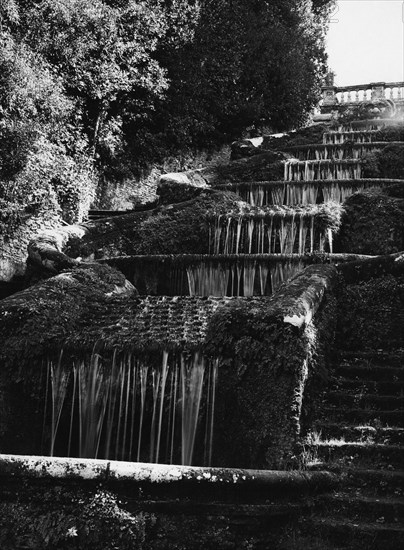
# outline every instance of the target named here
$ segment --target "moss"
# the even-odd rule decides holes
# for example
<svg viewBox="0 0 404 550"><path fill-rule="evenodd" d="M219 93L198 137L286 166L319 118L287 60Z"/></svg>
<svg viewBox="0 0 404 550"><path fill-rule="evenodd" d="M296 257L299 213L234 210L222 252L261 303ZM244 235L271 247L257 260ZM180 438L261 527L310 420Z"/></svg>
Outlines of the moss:
<svg viewBox="0 0 404 550"><path fill-rule="evenodd" d="M368 254L372 255L383 254L390 254L404 249L404 200L390 197L380 190L374 189L354 194L345 201L344 206L345 212L342 217L342 223L340 233L336 243L336 249L349 253Z"/></svg>
<svg viewBox="0 0 404 550"><path fill-rule="evenodd" d="M282 160L286 157L279 153L271 151L255 155L249 158L237 160L229 164L217 166L212 173L204 173L205 180L211 185L236 182L257 181L264 179L270 181L278 181L283 178L284 170L284 166Z"/></svg>
<svg viewBox="0 0 404 550"><path fill-rule="evenodd" d="M227 211L235 209L239 210L240 198L234 193L205 191L196 199L180 206L168 208L163 210L155 216L148 218L137 230L137 241L132 243L132 250L126 253L131 254L183 254L187 253L198 254L204 254L209 253L210 240L209 227L209 218L213 215L225 214Z"/></svg>
<svg viewBox="0 0 404 550"><path fill-rule="evenodd" d="M294 132L292 132L281 137L276 138L269 136L265 136L262 147L273 149L280 151L286 148L293 146L314 144L323 142L323 133L329 131L329 127L322 125L313 125L313 126L302 128Z"/></svg>
<svg viewBox="0 0 404 550"><path fill-rule="evenodd" d="M373 135L372 140L379 142L391 142L404 141L404 128L402 127L394 128L396 127L386 127L386 128L379 130Z"/></svg>
<svg viewBox="0 0 404 550"><path fill-rule="evenodd" d="M191 184L162 180L158 185L157 192L159 199L159 204L167 205L186 201L194 199L202 193L205 188L203 187L198 187Z"/></svg>
<svg viewBox="0 0 404 550"><path fill-rule="evenodd" d="M386 146L377 151L365 156L363 166L363 177L368 178L399 179L404 179L404 144L393 143Z"/></svg>
<svg viewBox="0 0 404 550"><path fill-rule="evenodd" d="M68 334L79 326L90 312L95 315L97 306L113 301L108 295L127 282L122 273L106 265L90 264L47 280L41 284L25 290L0 302L0 339L4 344L0 351L0 360L5 366L13 364L12 377L16 380L20 375L19 370L14 370L18 364L22 370L26 365L32 364L58 349ZM2 377L7 376L3 369Z"/></svg>
<svg viewBox="0 0 404 550"><path fill-rule="evenodd" d="M236 467L264 468L285 467L291 464L291 460L301 427L301 412L303 393L308 371L314 379L324 363L324 348L333 338L332 320L325 322L324 317L316 316L313 322L307 321L320 305L320 312L325 302L321 293L322 283L316 277L322 275L331 281L335 270L328 266L311 266L295 278L291 286L286 286L271 298L231 302L218 310L210 320L206 339L208 352L218 354L222 358L219 370L220 379L227 382L218 386L218 405L215 428L215 463L222 465L231 464ZM284 321L287 316L307 319L298 327ZM327 319L334 314L334 307L325 310Z"/></svg>
<svg viewBox="0 0 404 550"><path fill-rule="evenodd" d="M396 346L402 347L404 333L403 312L404 302L404 276L387 275L355 284L351 284L342 289L338 297L339 310L338 325L339 344L342 348L350 350L365 349L377 350L382 349L387 351Z"/></svg>
<svg viewBox="0 0 404 550"><path fill-rule="evenodd" d="M75 257L113 257L119 255L154 254L209 253L209 231L208 218L211 213L223 214L228 210L235 209L240 202L240 197L232 193L206 189L197 198L175 205L163 206L155 210L147 212L133 213L100 221L96 223L86 224L87 231L83 238L74 238L70 240L65 250L66 254Z"/></svg>

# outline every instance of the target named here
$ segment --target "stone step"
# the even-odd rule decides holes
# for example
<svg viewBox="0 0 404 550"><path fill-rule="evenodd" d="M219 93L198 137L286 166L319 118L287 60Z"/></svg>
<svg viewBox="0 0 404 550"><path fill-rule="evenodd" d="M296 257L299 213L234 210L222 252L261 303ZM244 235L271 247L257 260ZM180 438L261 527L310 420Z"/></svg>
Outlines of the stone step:
<svg viewBox="0 0 404 550"><path fill-rule="evenodd" d="M335 422L339 421L348 424L369 424L373 426L379 427L404 427L404 414L402 410L372 410L360 408L332 407L324 407L322 411L323 416L323 420L327 419L328 421Z"/></svg>
<svg viewBox="0 0 404 550"><path fill-rule="evenodd" d="M363 364L363 366L385 366L404 367L404 352L400 348L389 352L381 350L371 351L366 351L362 350L353 352L351 351L340 350L339 354L341 363L347 362L353 364Z"/></svg>
<svg viewBox="0 0 404 550"><path fill-rule="evenodd" d="M400 470L404 461L404 448L397 445L371 444L347 442L335 440L321 441L315 444L310 444L306 446L306 452L312 455L313 459L333 464L334 463L341 465L352 466L388 468L394 470Z"/></svg>
<svg viewBox="0 0 404 550"><path fill-rule="evenodd" d="M367 393L372 394L397 396L404 395L404 380L400 381L378 380L363 380L359 378L354 379L343 377L336 377L333 381L331 385L340 391L344 390L349 393Z"/></svg>
<svg viewBox="0 0 404 550"><path fill-rule="evenodd" d="M344 482L345 487L359 488L362 494L371 495L387 495L395 498L404 497L404 470L383 470L363 469L349 468L343 470Z"/></svg>
<svg viewBox="0 0 404 550"><path fill-rule="evenodd" d="M358 442L379 443L393 445L404 445L404 428L392 427L387 427L383 428L367 425L357 426L359 425L344 425L340 423L323 422L319 421L314 424L314 431L322 440L335 439L339 439L351 442Z"/></svg>
<svg viewBox="0 0 404 550"><path fill-rule="evenodd" d="M354 520L363 520L369 522L398 524L400 520L404 517L404 498L399 498L367 496L353 492L340 492L327 495L322 495L318 498L318 502L322 511L331 516L336 517L340 515L349 517Z"/></svg>
<svg viewBox="0 0 404 550"><path fill-rule="evenodd" d="M343 377L347 379L366 381L379 381L400 382L404 381L404 367L373 365L366 366L362 364L356 364L348 363L346 364L340 364L335 371L335 375Z"/></svg>
<svg viewBox="0 0 404 550"><path fill-rule="evenodd" d="M309 466L309 471L323 471L328 467L329 470L340 478L340 484L345 488L359 489L362 495L387 495L390 497L404 497L404 470L391 470L387 469L377 470L370 468L365 468L347 467L339 465L326 464L325 462L317 462Z"/></svg>
<svg viewBox="0 0 404 550"><path fill-rule="evenodd" d="M404 542L404 528L396 524L355 522L350 517L334 519L335 518L318 518L314 517L305 521L301 529L307 532L315 532L321 541L321 545L317 548L327 548L326 541L331 544L335 544L339 550L397 550L403 546Z"/></svg>
<svg viewBox="0 0 404 550"><path fill-rule="evenodd" d="M297 159L301 161L310 160L334 160L357 159L377 149L381 149L390 145L403 145L404 141L391 141L389 142L377 141L363 143L350 143L349 145L324 143L317 143L285 147L283 151L290 153Z"/></svg>
<svg viewBox="0 0 404 550"><path fill-rule="evenodd" d="M329 391L326 397L330 404L342 405L343 406L363 408L369 408L375 410L391 411L402 410L404 415L404 397L402 396L381 395L369 393L348 393L344 391Z"/></svg>

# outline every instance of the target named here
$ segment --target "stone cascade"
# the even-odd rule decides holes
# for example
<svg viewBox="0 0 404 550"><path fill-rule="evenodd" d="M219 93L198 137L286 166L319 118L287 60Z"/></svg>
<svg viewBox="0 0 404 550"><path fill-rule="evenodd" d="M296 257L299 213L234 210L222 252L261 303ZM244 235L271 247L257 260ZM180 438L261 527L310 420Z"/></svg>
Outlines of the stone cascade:
<svg viewBox="0 0 404 550"><path fill-rule="evenodd" d="M108 264L117 266L142 294L166 297L249 297L270 295L312 262L314 254L333 255L334 234L338 227L341 208L333 203L341 203L354 192L374 185L375 180L361 180L361 154L378 144L364 142L357 145L358 158L341 158L342 144L306 146L297 149L297 156L313 154L316 158L305 160L292 159L284 162L284 180L280 182L267 181L254 183L232 184L231 190L235 190L255 208L240 207L239 211L213 216L208 220L210 231L209 254L198 257L175 255L168 258L148 257L117 258ZM83 457L193 464L196 455L198 464L210 464L217 371L216 361L202 356L197 350L189 354L166 350L159 359L141 360L136 356L103 358L96 350L87 360L66 365L64 360L49 362L48 367L48 393L46 403L51 419L50 454L61 453ZM61 434L68 434L66 447L60 450ZM190 424L180 424L180 418L190 418ZM204 435L196 429L204 423ZM337 158L317 158L330 154ZM165 282L160 276L159 272L165 272Z"/></svg>
<svg viewBox="0 0 404 550"><path fill-rule="evenodd" d="M228 190L236 193L246 202L256 207L271 206L304 206L329 202L335 202L341 204L353 193L376 187L380 188L384 185L396 183L400 184L403 180L363 179L355 180L331 180L304 182L287 182L279 181L242 183L230 184L218 186L218 189Z"/></svg>

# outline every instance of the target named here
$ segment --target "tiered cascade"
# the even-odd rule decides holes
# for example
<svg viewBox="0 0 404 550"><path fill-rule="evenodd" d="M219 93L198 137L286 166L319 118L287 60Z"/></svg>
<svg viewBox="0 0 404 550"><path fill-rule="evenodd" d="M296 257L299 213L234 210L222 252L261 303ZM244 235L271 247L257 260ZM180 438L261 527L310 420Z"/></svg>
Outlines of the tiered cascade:
<svg viewBox="0 0 404 550"><path fill-rule="evenodd" d="M124 260L130 267L132 282L147 293L153 288L155 293L201 296L224 296L245 297L269 295L311 262L313 254L329 254L332 262L333 236L338 229L341 203L353 192L375 184L375 180L361 180L361 154L369 150L362 130L359 146L348 149L335 137L348 130L343 128L324 136L324 144L295 148L296 158L284 162L284 181L278 182L241 183L230 186L251 204L235 212L210 217L210 254L198 257L185 255L171 258L134 257ZM96 352L86 361L92 368L87 370L84 363L50 363L48 372L51 404L51 454L58 448L61 412L64 406L64 429L68 434L67 453L121 459L192 463L197 453L200 463L211 464L215 399L218 374L216 360L204 357L198 350L188 354L165 350L157 360L140 360L137 355L106 359ZM167 282L161 286L156 267L164 265ZM355 151L354 158L347 158L347 151ZM88 378L86 371L94 373ZM370 142L372 148L379 145Z"/></svg>

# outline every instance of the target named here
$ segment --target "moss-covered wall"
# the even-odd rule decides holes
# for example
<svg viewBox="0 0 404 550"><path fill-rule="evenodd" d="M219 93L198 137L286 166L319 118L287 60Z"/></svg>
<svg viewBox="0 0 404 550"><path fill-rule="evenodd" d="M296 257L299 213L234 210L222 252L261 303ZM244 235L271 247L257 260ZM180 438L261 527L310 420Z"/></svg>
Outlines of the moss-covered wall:
<svg viewBox="0 0 404 550"><path fill-rule="evenodd" d="M336 242L336 250L352 253L375 255L391 254L404 249L404 200L390 195L387 187L386 191L377 189L356 193L347 199L344 205L344 211L340 232Z"/></svg>
<svg viewBox="0 0 404 550"><path fill-rule="evenodd" d="M207 337L207 349L213 351L222 358L219 370L218 403L215 430L215 463L219 465L230 464L243 467L268 468L291 465L301 427L301 418L304 389L308 378L317 378L324 366L322 351L325 343L330 344L334 338L333 326L335 310L331 292L335 279L335 268L328 266L310 266L270 299L232 302L218 310L211 320Z"/></svg>
<svg viewBox="0 0 404 550"><path fill-rule="evenodd" d="M64 250L66 254L72 257L93 258L113 257L119 255L150 254L157 254L208 253L210 240L208 219L214 214L223 214L230 210L239 210L241 202L239 197L233 193L216 191L209 189L203 191L197 198L175 205L166 206L150 211L134 213L107 219L84 225L85 233L81 238L71 238Z"/></svg>
<svg viewBox="0 0 404 550"><path fill-rule="evenodd" d="M342 287L338 299L338 344L341 348L353 351L360 349L379 350L389 351L396 347L402 347L404 342L404 275L397 275L388 274L353 284L348 284Z"/></svg>
<svg viewBox="0 0 404 550"><path fill-rule="evenodd" d="M383 147L379 150L369 154L364 157L364 162L362 166L363 170L363 177L374 178L389 178L404 179L404 143L393 143ZM399 138L403 139L402 134Z"/></svg>
<svg viewBox="0 0 404 550"><path fill-rule="evenodd" d="M288 460L299 433L303 391L308 376L316 367L315 355L319 350L324 337L325 324L316 322L328 301L336 270L331 265L312 265L269 299L136 297L132 288L127 288L124 277L107 266L81 267L53 278L0 302L0 336L4 344L0 350L1 377L4 417L1 447L9 452L39 452L45 380L44 360L48 357L57 358L63 348L63 360L70 361L91 352L96 342L105 353L117 351L142 354L174 349L202 350L205 355L222 358L219 373L217 422L214 464L250 467L270 467ZM23 413L12 416L19 407L18 397L24 404ZM35 441L24 436L36 433ZM27 407L33 410L27 415Z"/></svg>

